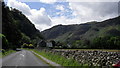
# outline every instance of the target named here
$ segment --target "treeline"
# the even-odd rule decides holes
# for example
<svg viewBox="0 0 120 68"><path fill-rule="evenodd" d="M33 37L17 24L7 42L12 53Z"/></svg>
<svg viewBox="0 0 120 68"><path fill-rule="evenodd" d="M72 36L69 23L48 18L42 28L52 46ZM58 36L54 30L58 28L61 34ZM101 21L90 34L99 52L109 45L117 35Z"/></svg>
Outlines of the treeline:
<svg viewBox="0 0 120 68"><path fill-rule="evenodd" d="M18 10L13 8L8 8L10 7L6 6L4 2L2 2L2 34L0 34L2 39L2 48L6 50L9 49L13 49L20 48L23 44L27 44L30 45L28 44L36 45L38 40L43 39L43 37L40 32L40 31L35 28L34 24L31 23L27 17L23 14L22 13L22 12Z"/></svg>
<svg viewBox="0 0 120 68"><path fill-rule="evenodd" d="M58 48L65 49L120 49L120 36L107 36L103 37L97 37L90 41L91 40L77 40L71 43L71 44L64 42L57 42L52 40L53 47L51 48L56 48L60 49Z"/></svg>
<svg viewBox="0 0 120 68"><path fill-rule="evenodd" d="M91 46L89 47L94 48L107 49L120 49L120 36L108 36L104 37L101 37L95 38L92 42Z"/></svg>
<svg viewBox="0 0 120 68"><path fill-rule="evenodd" d="M92 40L78 40L74 42L73 43L71 48L84 48L97 49L120 49L120 36L106 36L104 37L97 37Z"/></svg>

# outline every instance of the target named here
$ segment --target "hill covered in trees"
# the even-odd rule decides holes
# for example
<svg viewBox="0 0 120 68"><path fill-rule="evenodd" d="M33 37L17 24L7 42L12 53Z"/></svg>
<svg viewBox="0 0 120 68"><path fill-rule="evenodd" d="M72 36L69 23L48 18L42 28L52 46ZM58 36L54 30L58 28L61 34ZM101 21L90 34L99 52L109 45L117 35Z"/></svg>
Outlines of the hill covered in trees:
<svg viewBox="0 0 120 68"><path fill-rule="evenodd" d="M62 47L67 48L95 48L110 49L119 49L120 45L120 16L117 17L112 19L110 19L100 22L92 21L94 22L88 22L83 24L67 25L58 25L51 28L43 31L42 32L41 31L42 35L44 35L47 40L51 40L62 42L61 44L65 46ZM70 44L70 46L69 47L65 44Z"/></svg>
<svg viewBox="0 0 120 68"><path fill-rule="evenodd" d="M16 9L10 8L8 6L7 7L3 1L2 6L2 36L1 34L2 38L2 46L3 44L2 48L5 49L14 49L18 47L22 47L20 46L23 45L25 43L30 44L34 44L34 46L37 42L37 40L42 39L43 39L42 35L41 35L40 31L35 28L34 23L33 25L23 13L22 15L22 12Z"/></svg>

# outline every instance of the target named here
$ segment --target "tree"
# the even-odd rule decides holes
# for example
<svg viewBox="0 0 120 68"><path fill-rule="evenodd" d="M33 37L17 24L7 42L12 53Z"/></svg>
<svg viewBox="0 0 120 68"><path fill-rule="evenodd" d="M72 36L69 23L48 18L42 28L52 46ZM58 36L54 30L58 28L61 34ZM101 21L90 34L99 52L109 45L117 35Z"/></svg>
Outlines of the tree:
<svg viewBox="0 0 120 68"><path fill-rule="evenodd" d="M5 36L2 34L0 34L0 39L2 39L2 45L3 45L5 46L1 48L4 49L6 49L4 50L9 49L9 43Z"/></svg>
<svg viewBox="0 0 120 68"><path fill-rule="evenodd" d="M55 41L53 40L49 41L52 43L53 47L54 49L56 45L57 45Z"/></svg>
<svg viewBox="0 0 120 68"><path fill-rule="evenodd" d="M91 48L96 48L109 49L120 49L120 36L104 36L106 37L101 37L95 38L92 42Z"/></svg>
<svg viewBox="0 0 120 68"><path fill-rule="evenodd" d="M30 44L31 43L31 39L29 37L22 33L21 45L24 43Z"/></svg>

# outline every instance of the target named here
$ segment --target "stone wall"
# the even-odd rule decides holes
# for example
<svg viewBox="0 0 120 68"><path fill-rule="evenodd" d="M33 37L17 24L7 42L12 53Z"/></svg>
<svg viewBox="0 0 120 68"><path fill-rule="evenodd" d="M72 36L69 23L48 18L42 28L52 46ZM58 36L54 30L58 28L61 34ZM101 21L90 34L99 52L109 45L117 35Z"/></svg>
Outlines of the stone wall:
<svg viewBox="0 0 120 68"><path fill-rule="evenodd" d="M113 52L112 50L112 52L108 51L93 50L89 51L79 50L45 50L48 51L54 54L58 54L63 56L68 59L72 58L73 59L77 61L81 64L88 64L90 66L112 66L112 64L116 64L116 62L120 61L120 52L118 51Z"/></svg>

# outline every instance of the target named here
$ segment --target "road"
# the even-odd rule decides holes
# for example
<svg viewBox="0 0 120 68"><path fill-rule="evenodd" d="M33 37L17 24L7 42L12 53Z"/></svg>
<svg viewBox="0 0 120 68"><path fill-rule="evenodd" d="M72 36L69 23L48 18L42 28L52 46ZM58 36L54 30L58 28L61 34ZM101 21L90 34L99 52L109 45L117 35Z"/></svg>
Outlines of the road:
<svg viewBox="0 0 120 68"><path fill-rule="evenodd" d="M50 66L35 56L31 51L23 50L21 51L19 51L15 53L11 54L7 56L2 59L2 66L15 66L15 68L19 67L20 66Z"/></svg>

